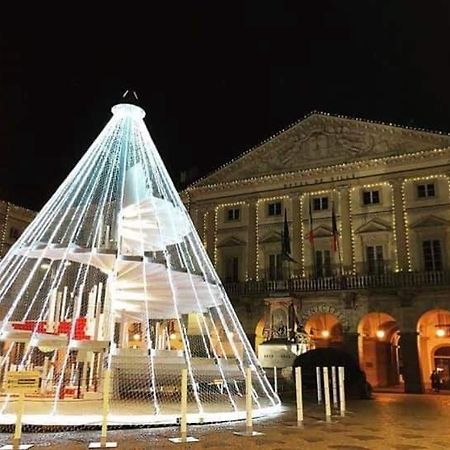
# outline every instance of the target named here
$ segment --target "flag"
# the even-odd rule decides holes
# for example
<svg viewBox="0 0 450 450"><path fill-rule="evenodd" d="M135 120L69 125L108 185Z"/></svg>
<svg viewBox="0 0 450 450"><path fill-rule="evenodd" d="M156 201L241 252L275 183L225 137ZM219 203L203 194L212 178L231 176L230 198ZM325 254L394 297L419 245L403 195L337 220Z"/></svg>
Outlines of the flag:
<svg viewBox="0 0 450 450"><path fill-rule="evenodd" d="M291 251L290 243L289 228L287 218L287 211L285 208L284 220L284 224L282 236L282 254L285 255L290 255Z"/></svg>
<svg viewBox="0 0 450 450"><path fill-rule="evenodd" d="M337 251L338 239L339 235L337 227L337 223L335 211L334 201L333 200L332 209L332 233L333 235L332 248L335 253Z"/></svg>
<svg viewBox="0 0 450 450"><path fill-rule="evenodd" d="M309 198L309 226L310 230L308 234L308 238L311 245L314 245L314 238L313 221L311 203L311 198Z"/></svg>
<svg viewBox="0 0 450 450"><path fill-rule="evenodd" d="M281 234L281 255L282 259L292 262L297 263L297 261L295 260L290 256L291 252L289 229L287 217L287 212L285 208L283 231Z"/></svg>

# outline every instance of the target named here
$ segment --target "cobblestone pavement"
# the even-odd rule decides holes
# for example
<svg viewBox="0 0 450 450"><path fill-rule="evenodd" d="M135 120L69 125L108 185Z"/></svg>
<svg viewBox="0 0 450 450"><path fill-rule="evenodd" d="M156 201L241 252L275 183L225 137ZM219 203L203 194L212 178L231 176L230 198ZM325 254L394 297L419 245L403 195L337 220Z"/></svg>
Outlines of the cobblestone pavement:
<svg viewBox="0 0 450 450"><path fill-rule="evenodd" d="M190 434L200 439L199 443L175 445L166 439L177 435L177 428L171 427L146 429L114 430L108 433L110 440L118 440L120 449L144 450L172 448L222 450L282 449L347 450L389 450L450 449L450 396L442 395L411 395L382 393L375 395L373 400L362 400L350 402L348 406L349 412L345 418L334 417L331 424L324 423L322 409L312 404L305 406L304 428L299 428L290 424L296 419L293 403L287 403L282 413L278 416L255 421L254 429L265 434L254 438L234 436L233 431L242 431L245 424L239 422L216 425L189 426ZM34 442L37 449L68 450L86 449L89 441L98 439L99 431L79 431L81 432L24 434L23 442ZM9 434L0 434L0 443L7 443Z"/></svg>

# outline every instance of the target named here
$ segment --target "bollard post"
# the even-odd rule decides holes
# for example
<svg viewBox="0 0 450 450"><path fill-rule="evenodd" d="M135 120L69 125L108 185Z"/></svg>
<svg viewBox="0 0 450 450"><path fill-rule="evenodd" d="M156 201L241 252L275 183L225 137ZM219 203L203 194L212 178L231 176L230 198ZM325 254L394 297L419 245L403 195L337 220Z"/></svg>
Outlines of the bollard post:
<svg viewBox="0 0 450 450"><path fill-rule="evenodd" d="M111 369L105 369L103 373L104 378L103 383L103 390L102 413L102 424L101 431L100 442L93 442L89 444L89 448L117 448L117 442L107 442L107 428L109 409L110 386L111 378Z"/></svg>
<svg viewBox="0 0 450 450"><path fill-rule="evenodd" d="M180 431L181 437L177 438L169 438L169 442L178 443L197 442L198 439L187 435L187 380L188 382L187 373L187 369L183 368L181 372L181 404L180 406L181 410L180 427Z"/></svg>
<svg viewBox="0 0 450 450"><path fill-rule="evenodd" d="M13 438L13 447L14 449L18 449L22 446L20 444L22 429L22 418L24 411L24 394L25 393L21 392L19 394L17 411L16 416L16 421Z"/></svg>
<svg viewBox="0 0 450 450"><path fill-rule="evenodd" d="M296 367L295 370L295 376L296 396L297 418L297 425L302 427L303 423L303 409L302 386L302 380L301 367Z"/></svg>
<svg viewBox="0 0 450 450"><path fill-rule="evenodd" d="M332 372L332 390L333 406L334 408L338 408L338 397L337 384L337 380L336 367L334 366L331 368Z"/></svg>
<svg viewBox="0 0 450 450"><path fill-rule="evenodd" d="M320 405L322 402L322 397L321 378L321 369L320 367L316 367L316 371L317 389L317 396L318 404Z"/></svg>
<svg viewBox="0 0 450 450"><path fill-rule="evenodd" d="M253 436L261 435L264 433L253 431L253 424L252 401L252 371L251 367L247 367L245 372L246 394L246 432L235 432L234 434L236 435L252 437Z"/></svg>
<svg viewBox="0 0 450 450"><path fill-rule="evenodd" d="M277 372L277 368L276 366L273 368L274 372L274 389L275 393L279 394L278 393L278 387Z"/></svg>
<svg viewBox="0 0 450 450"><path fill-rule="evenodd" d="M346 409L345 388L345 371L344 367L338 367L339 382L339 386L340 408L340 414L342 417L345 416Z"/></svg>
<svg viewBox="0 0 450 450"><path fill-rule="evenodd" d="M330 422L331 418L330 394L329 383L329 378L328 367L324 367L323 370L323 383L324 391L325 413L325 417L327 422Z"/></svg>

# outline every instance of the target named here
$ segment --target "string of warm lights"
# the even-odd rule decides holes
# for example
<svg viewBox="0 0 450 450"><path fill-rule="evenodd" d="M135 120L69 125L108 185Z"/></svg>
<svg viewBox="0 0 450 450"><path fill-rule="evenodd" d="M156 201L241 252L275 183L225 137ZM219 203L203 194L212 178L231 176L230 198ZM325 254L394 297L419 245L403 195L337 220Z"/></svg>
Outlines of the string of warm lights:
<svg viewBox="0 0 450 450"><path fill-rule="evenodd" d="M214 265L217 270L217 252L218 230L218 214L220 209L233 207L245 205L249 204L245 201L236 201L238 202L233 202L220 204L215 207L214 224L214 253L213 251L214 259Z"/></svg>
<svg viewBox="0 0 450 450"><path fill-rule="evenodd" d="M206 251L207 249L207 221L209 213L209 211L206 211L203 216L203 228L202 239L203 245L205 248Z"/></svg>
<svg viewBox="0 0 450 450"><path fill-rule="evenodd" d="M301 267L302 276L304 277L306 276L305 263L305 246L304 239L305 241L304 231L304 227L303 222L308 219L304 217L303 212L304 200L306 196L311 197L320 195L325 194L332 194L333 198L335 193L338 192L338 201L340 206L340 193L337 189L334 188L330 189L322 190L303 193L300 197L300 203L301 219L300 217L301 225L301 247L300 251L301 257L301 261L302 269ZM339 226L340 234L339 238L341 241L342 231L342 222L340 219L340 228ZM342 261L343 252L340 244L339 249ZM311 232L311 230L308 231Z"/></svg>
<svg viewBox="0 0 450 450"><path fill-rule="evenodd" d="M371 120L362 118L338 114L333 114L320 111L312 111L265 139L241 153L234 158L218 167L217 169L201 178L189 186L188 189L195 187L207 178L228 167L235 162L257 149L269 143L275 138L283 134L286 134L293 131L298 125L302 124L305 120L315 116L320 116L317 118L325 118L339 120L345 120L352 121L353 125L362 126L366 129L374 125L378 128L380 127L390 127L389 130L383 129L384 132L392 133L392 127L401 131L407 131L408 136L409 135L420 133L422 138L431 138L430 134L436 134L442 136L449 136L450 134L437 130L433 130L417 127L413 127L396 124L391 122L387 123L382 121Z"/></svg>
<svg viewBox="0 0 450 450"><path fill-rule="evenodd" d="M352 200L351 199L355 191L362 191L375 188L386 187L390 188L391 198L391 208L393 236L394 246L393 244L394 258L394 263L395 271L398 272L399 268L398 256L395 219L395 205L394 200L393 187L391 183L386 181L387 182L379 182L367 184L360 186L355 186L351 188L350 203L350 216L353 217L352 204L351 206ZM356 273L355 248L355 233L352 226L351 235L352 246L353 260L353 271L355 275Z"/></svg>
<svg viewBox="0 0 450 450"><path fill-rule="evenodd" d="M4 225L2 233L1 250L1 254L3 254L6 241L6 236L9 218L10 208L10 203L8 202L6 202L6 209L5 214Z"/></svg>
<svg viewBox="0 0 450 450"><path fill-rule="evenodd" d="M449 194L449 200L450 198L450 183L449 176L442 174L435 174L431 175L409 178L404 179L401 186L402 205L405 234L406 245L408 265L408 271L412 271L412 261L409 242L410 242L409 235L409 224L407 204L406 191L406 185L411 182L428 181L438 179L445 179L447 182Z"/></svg>
<svg viewBox="0 0 450 450"><path fill-rule="evenodd" d="M443 154L450 153L450 147L444 147L414 152L367 159L311 168L297 170L274 174L263 175L221 182L211 183L203 185L195 184L185 189L191 191L198 191L216 189L222 189L229 186L250 184L256 181L275 180L281 180L288 177L304 178L322 173L330 172L334 174L338 171L343 172L350 170L359 170L365 167L376 166L383 164L388 164L392 165L395 161L403 163L409 160L422 159L428 156L442 158ZM199 183L204 179L200 179L197 183Z"/></svg>
<svg viewBox="0 0 450 450"><path fill-rule="evenodd" d="M256 205L256 280L260 279L259 273L260 265L260 257L259 244L260 234L259 230L260 212L260 204L263 203L273 202L274 201L287 199L290 198L286 195L279 196L275 196L266 198L261 198L257 200Z"/></svg>

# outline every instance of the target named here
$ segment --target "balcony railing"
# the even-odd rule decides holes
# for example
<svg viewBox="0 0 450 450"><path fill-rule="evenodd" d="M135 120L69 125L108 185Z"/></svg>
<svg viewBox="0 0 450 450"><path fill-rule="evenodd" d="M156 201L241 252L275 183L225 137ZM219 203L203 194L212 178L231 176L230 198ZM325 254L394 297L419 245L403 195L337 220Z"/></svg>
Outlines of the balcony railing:
<svg viewBox="0 0 450 450"><path fill-rule="evenodd" d="M314 278L294 278L286 280L270 281L265 280L261 281L252 281L233 283L225 283L224 285L227 291L230 296L263 294L273 292L285 291L290 292L332 291L341 290L355 290L375 288L415 288L450 285L450 272L436 271L431 272L395 272L379 274L355 275L349 275Z"/></svg>

